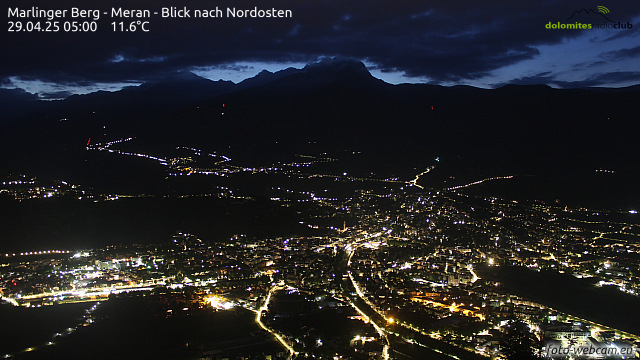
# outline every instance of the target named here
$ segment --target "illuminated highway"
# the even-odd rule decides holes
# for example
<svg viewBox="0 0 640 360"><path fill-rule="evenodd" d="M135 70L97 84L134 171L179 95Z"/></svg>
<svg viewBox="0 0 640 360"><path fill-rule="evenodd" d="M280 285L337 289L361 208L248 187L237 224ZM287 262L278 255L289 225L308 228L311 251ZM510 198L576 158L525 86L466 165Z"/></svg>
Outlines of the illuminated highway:
<svg viewBox="0 0 640 360"><path fill-rule="evenodd" d="M419 340L414 339L417 334L426 337L422 340L438 341L436 337L432 334L411 324L400 321L388 316L374 304L362 290L349 269L353 257L357 248L366 246L371 238L378 237L384 234L389 235L389 232L384 233L380 232L370 236L366 236L347 244L344 248L348 256L344 256L344 264L350 287L353 288L359 300L363 302L371 312L367 314L362 308L357 306L350 298L348 301L351 306L358 311L366 321L370 321L384 342L383 359L390 359L390 352L398 353L406 357L411 357L392 348L388 335L395 335L400 341L421 347L440 354L452 359L460 360L460 357L425 344ZM471 310L461 309L462 304L458 305L454 304L450 306L443 304L433 304L449 308L453 312L460 312L469 316L474 316L484 319L484 316ZM406 330L399 333L400 329L392 330L392 327L397 324ZM411 338L407 337L407 330L416 334ZM473 282L477 281L480 278L472 271L474 277ZM473 354L473 349L464 349L471 352L468 354ZM378 324L375 319L380 319Z"/></svg>
<svg viewBox="0 0 640 360"><path fill-rule="evenodd" d="M264 330L270 333L277 339L279 343L289 351L290 357L294 356L298 354L288 343L281 335L268 327L263 323L261 319L263 312L268 310L268 306L272 296L275 291L281 290L285 288L285 286L279 285L273 285L270 289L266 297L264 302L261 307L257 310L255 310L256 314L255 322Z"/></svg>
<svg viewBox="0 0 640 360"><path fill-rule="evenodd" d="M386 331L383 327L376 323L376 320L370 315L381 316L381 314L371 308L373 310L373 314L368 314L359 306L351 298L348 290L343 288L343 293L336 297L346 302L359 313L365 323L370 323L378 334L383 343L383 350L381 358L385 360L390 359L390 343ZM344 260L342 266L345 267L337 272L341 279L344 271L350 279L349 285L353 287L358 295L359 299L364 301L369 306L373 305L364 297L360 295L362 293L353 280L351 273L347 269L350 263L356 247L360 246L360 242L381 236L384 233L380 232L372 235L367 235L360 239L347 244L344 248L349 256L344 256Z"/></svg>
<svg viewBox="0 0 640 360"><path fill-rule="evenodd" d="M424 189L424 187L418 184L417 183L420 177L428 173L435 168L435 166L431 166L421 173L420 173L412 180L408 182L408 183L412 185L421 188L419 189Z"/></svg>
<svg viewBox="0 0 640 360"><path fill-rule="evenodd" d="M77 290L48 292L31 295L26 295L19 298L20 301L29 300L33 300L45 298L53 298L74 297L78 299L83 299L99 297L108 297L109 294L115 294L132 291L148 291L153 289L153 287L158 285L158 283L154 281L149 281L144 283L127 285L113 286L108 288L100 287L96 287Z"/></svg>
<svg viewBox="0 0 640 360"><path fill-rule="evenodd" d="M507 179L511 179L515 177L511 175L509 176L495 177L487 178L480 180L467 184L452 187L445 189L449 191L468 187L480 184L485 182L499 180Z"/></svg>

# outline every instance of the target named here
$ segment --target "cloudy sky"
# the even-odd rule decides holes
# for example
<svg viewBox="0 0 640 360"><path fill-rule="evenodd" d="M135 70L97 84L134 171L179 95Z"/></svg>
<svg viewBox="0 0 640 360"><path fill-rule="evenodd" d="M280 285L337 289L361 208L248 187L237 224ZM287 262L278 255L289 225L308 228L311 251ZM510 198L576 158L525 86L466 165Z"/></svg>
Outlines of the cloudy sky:
<svg viewBox="0 0 640 360"><path fill-rule="evenodd" d="M275 71L289 67L297 67L329 57L349 58L363 61L374 75L390 83L414 82L447 85L463 84L490 88L509 83L522 84L545 84L561 88L593 86L621 87L640 83L640 0L599 1L520 1L402 0L193 0L183 1L149 0L134 1L110 0L79 1L7 0L4 10L5 27L1 37L0 86L7 88L22 88L45 97L60 97L66 94L118 89L126 85L164 78L178 72L191 71L208 78L240 81L265 69ZM249 18L170 19L155 15L148 20L148 32L114 32L111 22L137 19L114 19L108 13L112 8L147 9L153 12L169 6L187 7L192 10L220 8L225 14L227 7L241 9L280 9L292 11L292 18L253 19ZM44 25L45 19L9 19L9 8L30 9L34 6L43 9L99 9L98 31L94 33L75 33L60 31L55 33L9 32L9 21L40 21ZM547 24L576 24L592 24L592 30L547 29ZM596 25L617 26L619 22L627 28L597 29ZM86 20L67 17L56 21Z"/></svg>

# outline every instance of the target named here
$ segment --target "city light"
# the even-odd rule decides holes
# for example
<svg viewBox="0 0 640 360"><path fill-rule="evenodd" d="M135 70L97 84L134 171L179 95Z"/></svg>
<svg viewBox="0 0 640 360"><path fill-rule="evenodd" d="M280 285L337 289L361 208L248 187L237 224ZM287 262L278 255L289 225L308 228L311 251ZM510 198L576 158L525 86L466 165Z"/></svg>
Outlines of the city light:
<svg viewBox="0 0 640 360"><path fill-rule="evenodd" d="M204 298L204 301L208 303L211 306L216 309L223 310L227 310L232 309L236 305L222 297L214 295L213 296L209 296Z"/></svg>

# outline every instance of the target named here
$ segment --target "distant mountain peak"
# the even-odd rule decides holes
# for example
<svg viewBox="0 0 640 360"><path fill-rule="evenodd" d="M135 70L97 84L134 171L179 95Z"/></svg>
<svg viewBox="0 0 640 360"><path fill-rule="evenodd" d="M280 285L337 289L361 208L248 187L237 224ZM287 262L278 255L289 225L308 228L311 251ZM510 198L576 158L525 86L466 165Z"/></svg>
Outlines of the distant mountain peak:
<svg viewBox="0 0 640 360"><path fill-rule="evenodd" d="M256 76L256 77L259 76L271 75L274 73L268 70L264 69L263 70L259 72Z"/></svg>
<svg viewBox="0 0 640 360"><path fill-rule="evenodd" d="M188 71L181 71L167 76L161 79L147 81L140 86L147 87L166 84L179 83L197 83L204 84L227 83L231 84L233 82L223 80L215 81L202 77L192 72Z"/></svg>
<svg viewBox="0 0 640 360"><path fill-rule="evenodd" d="M288 68L275 72L275 73L267 70L263 70L253 77L244 80L238 84L240 89L262 86L286 76L296 73L300 71L299 69L292 68Z"/></svg>
<svg viewBox="0 0 640 360"><path fill-rule="evenodd" d="M355 60L346 58L327 58L329 59L324 59L318 62L309 64L302 69L307 72L323 71L327 72L328 71L336 73L341 72L353 72L358 73L362 75L368 76L372 76L365 65L360 61Z"/></svg>
<svg viewBox="0 0 640 360"><path fill-rule="evenodd" d="M238 84L240 89L244 89L260 87L268 85L272 86L288 88L307 88L311 86L319 86L333 83L351 87L361 85L365 86L385 84L382 80L373 77L366 67L362 62L346 58L328 58L317 62L309 64L301 69L293 68L289 68L275 72L264 70L253 77L245 80Z"/></svg>

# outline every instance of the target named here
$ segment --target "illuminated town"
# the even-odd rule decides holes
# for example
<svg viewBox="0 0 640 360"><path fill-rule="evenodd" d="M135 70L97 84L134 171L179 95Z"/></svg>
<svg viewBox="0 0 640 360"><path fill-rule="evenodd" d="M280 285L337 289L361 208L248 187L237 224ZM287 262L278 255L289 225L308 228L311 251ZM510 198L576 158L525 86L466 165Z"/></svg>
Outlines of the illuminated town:
<svg viewBox="0 0 640 360"><path fill-rule="evenodd" d="M638 328L628 324L617 327L602 318L589 317L589 310L572 312L557 301L528 295L558 292L540 279L552 278L591 280L589 287L613 289L627 297L640 295L639 258L640 221L635 210L586 209L539 201L520 201L477 195L466 191L484 183L513 181L518 176L504 175L433 188L418 183L440 167L439 157L429 168L408 179L353 175L346 171L318 171L314 169L341 160L327 155L296 155L297 161L284 161L266 166L243 166L227 156L187 147L177 147L175 157L120 151L116 146L132 138L100 144L88 144L86 151L107 151L114 156L135 156L169 167L168 176L204 177L274 176L263 188L274 207L304 206L310 215L298 223L318 235L258 237L239 233L221 242L203 241L198 234L175 229L174 235L152 244L125 244L86 249L45 249L0 254L0 285L3 302L30 309L86 304L86 312L75 325L52 333L48 340L6 353L6 358L48 353L76 336L111 320L109 304L142 304L166 321L233 314L254 330L232 341L183 339L176 357L211 359L283 359L306 358L339 359L503 359L547 357L553 345L594 346L633 350L626 357L638 356ZM65 182L46 183L24 174L2 180L2 193L16 201L48 201L62 197L81 202L126 201L137 196L117 194L96 194ZM252 201L241 189L218 185L215 192L189 195L195 197ZM271 186L281 178L298 181L293 185ZM354 187L355 191L338 191L342 186Z"/></svg>
<svg viewBox="0 0 640 360"><path fill-rule="evenodd" d="M81 1L5 0L0 62L0 359L25 360L589 360L640 360L640 120L640 1L594 2L574 1L313 1L297 0Z"/></svg>

